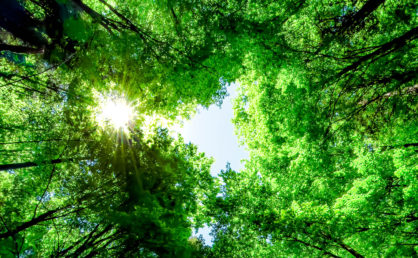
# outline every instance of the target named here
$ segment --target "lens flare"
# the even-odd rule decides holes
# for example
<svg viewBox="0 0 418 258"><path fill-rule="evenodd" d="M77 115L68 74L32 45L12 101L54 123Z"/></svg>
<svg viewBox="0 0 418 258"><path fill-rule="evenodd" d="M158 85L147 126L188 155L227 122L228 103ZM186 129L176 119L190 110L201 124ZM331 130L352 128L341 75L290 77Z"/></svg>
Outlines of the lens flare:
<svg viewBox="0 0 418 258"><path fill-rule="evenodd" d="M135 115L134 107L127 102L125 98L121 97L105 98L103 96L97 117L99 122L103 127L109 125L117 129L127 129L130 122L134 121Z"/></svg>

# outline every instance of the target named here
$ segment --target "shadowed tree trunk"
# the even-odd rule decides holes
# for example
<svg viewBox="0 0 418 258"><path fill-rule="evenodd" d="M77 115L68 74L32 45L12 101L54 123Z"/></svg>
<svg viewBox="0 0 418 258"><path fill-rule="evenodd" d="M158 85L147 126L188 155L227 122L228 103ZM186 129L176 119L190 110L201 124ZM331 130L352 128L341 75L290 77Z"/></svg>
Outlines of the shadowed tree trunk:
<svg viewBox="0 0 418 258"><path fill-rule="evenodd" d="M369 0L364 4L360 10L350 17L345 20L342 25L342 26L337 33L342 34L350 30L354 29L358 26L374 11L382 4L386 1L384 0Z"/></svg>
<svg viewBox="0 0 418 258"><path fill-rule="evenodd" d="M4 164L0 165L0 171L3 171L17 169L32 167L34 167L42 165L56 164L66 162L72 162L76 160L74 159L53 159L55 160L44 161L40 163L32 162L15 163L11 164Z"/></svg>
<svg viewBox="0 0 418 258"><path fill-rule="evenodd" d="M418 26L408 31L400 37L396 38L391 41L384 44L375 51L359 58L357 61L346 67L337 75L341 76L352 70L356 70L361 64L367 61L379 58L397 50L403 47L408 43L418 37Z"/></svg>
<svg viewBox="0 0 418 258"><path fill-rule="evenodd" d="M15 53L32 54L41 54L45 51L44 50L43 48L35 48L23 46L19 46L13 45L4 44L0 43L0 51L5 51L3 50L10 51Z"/></svg>
<svg viewBox="0 0 418 258"><path fill-rule="evenodd" d="M0 26L9 32L14 36L20 39L26 43L40 49L48 44L47 38L43 37L39 30L42 30L43 28L42 22L33 18L32 17L17 0L1 0L0 17Z"/></svg>
<svg viewBox="0 0 418 258"><path fill-rule="evenodd" d="M0 234L0 239L14 236L16 234L28 228L36 225L44 221L48 220L53 219L52 215L66 208L64 207L65 208L60 208L48 211L37 217L32 219L29 221L25 222L18 226L14 229Z"/></svg>

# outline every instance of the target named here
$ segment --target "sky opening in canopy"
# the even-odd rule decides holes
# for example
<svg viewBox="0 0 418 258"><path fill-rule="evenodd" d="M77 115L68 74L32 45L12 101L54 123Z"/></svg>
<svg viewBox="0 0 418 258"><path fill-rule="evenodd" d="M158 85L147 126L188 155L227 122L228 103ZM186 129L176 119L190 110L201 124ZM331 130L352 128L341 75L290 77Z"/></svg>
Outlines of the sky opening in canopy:
<svg viewBox="0 0 418 258"><path fill-rule="evenodd" d="M228 96L225 98L221 107L214 105L210 106L208 109L200 108L198 112L192 119L185 121L183 126L179 131L184 138L185 142L190 142L198 146L199 151L204 152L206 155L214 158L214 162L211 168L211 172L212 176L216 176L225 168L228 162L232 169L238 171L244 166L243 160L248 158L248 153L243 146L238 145L238 139L234 132L232 121L233 115L233 108L232 101L237 95L236 91L237 87L237 83L231 83L228 88ZM209 235L211 228L207 226L199 229L196 236L202 235L207 245L212 245L213 238Z"/></svg>

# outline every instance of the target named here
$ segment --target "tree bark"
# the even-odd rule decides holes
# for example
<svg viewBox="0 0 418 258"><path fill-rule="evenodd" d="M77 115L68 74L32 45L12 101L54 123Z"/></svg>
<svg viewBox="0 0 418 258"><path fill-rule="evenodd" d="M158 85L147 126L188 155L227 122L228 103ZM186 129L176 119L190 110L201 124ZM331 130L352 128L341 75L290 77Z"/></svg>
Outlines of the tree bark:
<svg viewBox="0 0 418 258"><path fill-rule="evenodd" d="M338 243L337 243L340 247L347 251L351 254L357 258L364 258L364 256L357 252L357 251L341 242L340 242Z"/></svg>
<svg viewBox="0 0 418 258"><path fill-rule="evenodd" d="M338 33L342 34L351 29L354 29L363 22L364 22L365 18L378 8L381 4L385 2L385 0L369 0L364 4L360 10L343 22L343 23Z"/></svg>
<svg viewBox="0 0 418 258"><path fill-rule="evenodd" d="M28 228L38 224L39 223L50 219L50 216L66 208L64 207L65 208L60 208L48 211L37 217L32 219L29 221L23 223L19 226L14 229L9 231L5 233L1 233L0 235L0 239L14 236L16 234Z"/></svg>
<svg viewBox="0 0 418 258"><path fill-rule="evenodd" d="M415 27L399 37L394 39L391 41L384 44L375 51L371 53L361 57L355 62L348 66L343 69L337 76L341 76L345 74L351 70L355 70L360 65L364 62L370 60L379 56L383 56L388 54L396 50L401 48L407 44L408 42L413 40L417 38L418 34L418 27Z"/></svg>
<svg viewBox="0 0 418 258"><path fill-rule="evenodd" d="M44 53L44 49L42 48L34 48L25 46L21 46L4 44L0 43L0 51L4 51L5 50L10 51L15 53L32 54L40 54Z"/></svg>
<svg viewBox="0 0 418 258"><path fill-rule="evenodd" d="M75 160L73 159L55 159L53 160L45 161L40 163L32 162L15 163L11 164L4 164L0 165L0 171L12 170L17 169L32 167L34 167L42 165L56 164L66 162L71 162Z"/></svg>
<svg viewBox="0 0 418 258"><path fill-rule="evenodd" d="M311 244L306 242L293 237L291 237L291 241L293 241L301 243L308 247L309 247L319 250L323 252L323 254L325 254L332 257L337 258L341 257L340 256L334 255L335 254L329 252L322 248Z"/></svg>
<svg viewBox="0 0 418 258"><path fill-rule="evenodd" d="M48 44L47 38L43 37L41 33L35 30L35 28L43 28L42 22L33 18L17 0L2 0L0 7L0 26L9 32L14 36L29 44L38 48L42 48Z"/></svg>

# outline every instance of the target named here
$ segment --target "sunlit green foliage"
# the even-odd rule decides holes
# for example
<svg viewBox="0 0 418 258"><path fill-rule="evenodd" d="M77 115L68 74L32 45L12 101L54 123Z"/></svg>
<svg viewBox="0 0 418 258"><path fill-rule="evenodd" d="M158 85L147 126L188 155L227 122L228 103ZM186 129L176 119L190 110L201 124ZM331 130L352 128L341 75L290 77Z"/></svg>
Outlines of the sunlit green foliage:
<svg viewBox="0 0 418 258"><path fill-rule="evenodd" d="M415 190L417 186L416 148L417 144L416 61L412 56L416 55L417 20L413 3L394 1L302 1L274 19L282 21L277 28L269 13L275 13L276 4L267 5L257 11L258 18L248 17L258 24L268 24L261 28L255 27L247 29L253 34L249 47L242 50L245 57L243 73L240 79L241 93L236 102L234 122L242 141L250 149L250 159L242 172L226 171L223 177L227 187L223 197L218 199L215 229L216 235L214 249L218 255L225 253L232 256L321 256L412 256L416 255L417 199ZM247 5L249 13L252 5Z"/></svg>
<svg viewBox="0 0 418 258"><path fill-rule="evenodd" d="M417 255L418 159L417 88L417 4L413 0L273 1L175 1L35 0L26 1L6 0L0 6L0 148L0 256L118 256L171 257L300 257L321 256L344 257L413 257ZM209 173L211 160L196 151L196 147L171 138L165 129L159 128L144 136L145 115L156 115L169 119L190 116L198 105L220 104L226 92L226 84L234 80L240 83L239 95L235 102L235 127L240 139L251 153L242 172L228 168L220 174L222 184L218 186ZM99 128L94 118L99 101L97 94L122 94L135 106L138 116L126 132ZM213 227L214 245L209 247L190 235L193 228L201 227L206 222Z"/></svg>
<svg viewBox="0 0 418 258"><path fill-rule="evenodd" d="M214 181L209 172L211 160L198 153L195 146L183 144L181 139L174 141L165 130L159 129L145 138L142 134L143 116L155 113L164 117L188 116L197 104L208 105L222 101L225 80L218 80L221 76L214 65L215 56L201 53L202 44L211 44L203 34L197 39L180 37L175 30L166 5L161 6L151 2L134 5L123 1L110 5L103 1L82 2L78 1L10 1L4 4L10 7L9 12L29 24L17 28L6 20L2 25L2 66L0 82L1 116L0 152L1 192L0 256L139 256L193 256L206 251L198 242L189 242L193 230L209 220L204 215L202 201L206 198L215 198ZM126 96L136 106L138 124L130 126L128 133L98 127L95 114L99 101L97 93L103 94L116 93ZM22 13L24 7L28 13Z"/></svg>

